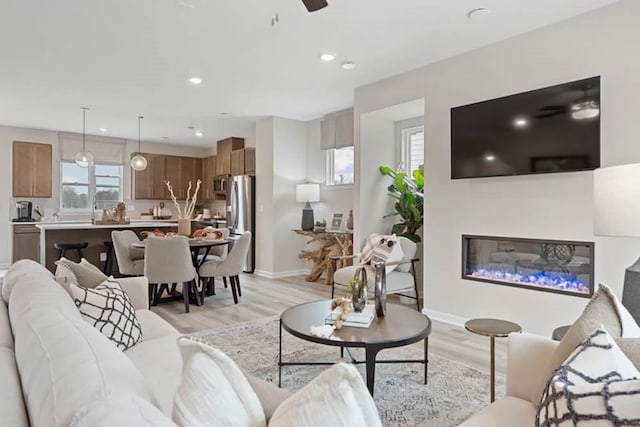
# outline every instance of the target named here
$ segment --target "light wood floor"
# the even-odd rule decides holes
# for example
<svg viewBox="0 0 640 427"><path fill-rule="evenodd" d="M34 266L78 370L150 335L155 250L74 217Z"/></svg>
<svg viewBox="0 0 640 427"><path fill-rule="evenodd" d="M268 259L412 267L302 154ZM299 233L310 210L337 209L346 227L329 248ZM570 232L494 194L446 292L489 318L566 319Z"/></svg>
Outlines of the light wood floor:
<svg viewBox="0 0 640 427"><path fill-rule="evenodd" d="M191 313L184 313L184 304L180 301L155 306L151 309L183 333L187 333L279 315L287 308L306 301L330 298L330 287L324 284L304 282L304 276L298 276L279 279L269 279L250 274L245 274L240 277L243 296L236 306L233 302L230 289L225 289L220 281L216 281L216 296L207 297L203 306L191 305ZM460 327L440 322L433 321L432 332L429 338L429 352L451 359L472 367L488 372L489 368L489 339L471 333ZM500 376L505 374L506 348L506 339L496 339L496 371ZM389 303L402 303L394 296L389 296ZM415 303L411 300L407 305L415 308Z"/></svg>

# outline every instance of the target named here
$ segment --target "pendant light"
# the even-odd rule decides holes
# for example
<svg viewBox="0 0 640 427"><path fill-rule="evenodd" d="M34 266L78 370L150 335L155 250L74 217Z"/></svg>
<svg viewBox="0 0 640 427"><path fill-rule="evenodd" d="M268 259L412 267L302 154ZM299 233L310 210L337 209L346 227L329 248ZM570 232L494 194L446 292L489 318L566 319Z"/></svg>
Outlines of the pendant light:
<svg viewBox="0 0 640 427"><path fill-rule="evenodd" d="M94 157L90 152L86 151L86 141L85 143L86 136L85 132L86 128L85 126L86 122L86 111L90 108L84 107L80 107L83 112L83 122L82 145L82 151L77 153L75 156L75 163L79 166L84 168L88 168L89 166L93 165L94 161Z"/></svg>
<svg viewBox="0 0 640 427"><path fill-rule="evenodd" d="M143 116L138 116L138 150L135 156L131 160L130 164L133 170L138 171L142 171L146 169L147 165L147 159L140 154L140 127L141 119L143 119Z"/></svg>

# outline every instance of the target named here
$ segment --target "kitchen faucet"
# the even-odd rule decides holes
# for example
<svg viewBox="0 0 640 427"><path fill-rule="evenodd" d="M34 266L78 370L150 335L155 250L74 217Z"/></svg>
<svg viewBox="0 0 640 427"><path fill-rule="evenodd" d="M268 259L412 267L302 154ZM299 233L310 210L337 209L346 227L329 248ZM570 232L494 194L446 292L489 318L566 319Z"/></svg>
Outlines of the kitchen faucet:
<svg viewBox="0 0 640 427"><path fill-rule="evenodd" d="M95 216L95 212L97 208L97 197L95 193L92 198L92 203L91 222L93 224L95 224L95 220L96 220Z"/></svg>

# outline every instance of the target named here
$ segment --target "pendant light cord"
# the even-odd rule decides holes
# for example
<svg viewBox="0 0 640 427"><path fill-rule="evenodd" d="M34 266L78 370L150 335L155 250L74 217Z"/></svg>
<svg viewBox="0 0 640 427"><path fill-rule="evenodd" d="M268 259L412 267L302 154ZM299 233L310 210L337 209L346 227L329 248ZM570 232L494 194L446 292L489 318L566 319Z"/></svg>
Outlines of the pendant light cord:
<svg viewBox="0 0 640 427"><path fill-rule="evenodd" d="M83 154L86 150L85 149L85 142L86 124L85 126L86 120L86 111L89 109L86 107L81 107L81 108L83 111L83 133L82 138L83 148L82 147Z"/></svg>
<svg viewBox="0 0 640 427"><path fill-rule="evenodd" d="M143 119L143 116L138 116L138 153L136 154L140 154L141 148L140 135L141 119Z"/></svg>

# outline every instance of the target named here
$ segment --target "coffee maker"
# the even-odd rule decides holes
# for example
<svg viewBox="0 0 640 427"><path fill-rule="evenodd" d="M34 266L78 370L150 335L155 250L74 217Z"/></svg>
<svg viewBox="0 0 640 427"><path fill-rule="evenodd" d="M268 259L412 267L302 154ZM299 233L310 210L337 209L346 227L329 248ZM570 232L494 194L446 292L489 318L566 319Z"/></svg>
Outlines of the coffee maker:
<svg viewBox="0 0 640 427"><path fill-rule="evenodd" d="M32 201L16 201L17 218L13 219L13 222L29 222L34 221L32 217Z"/></svg>

